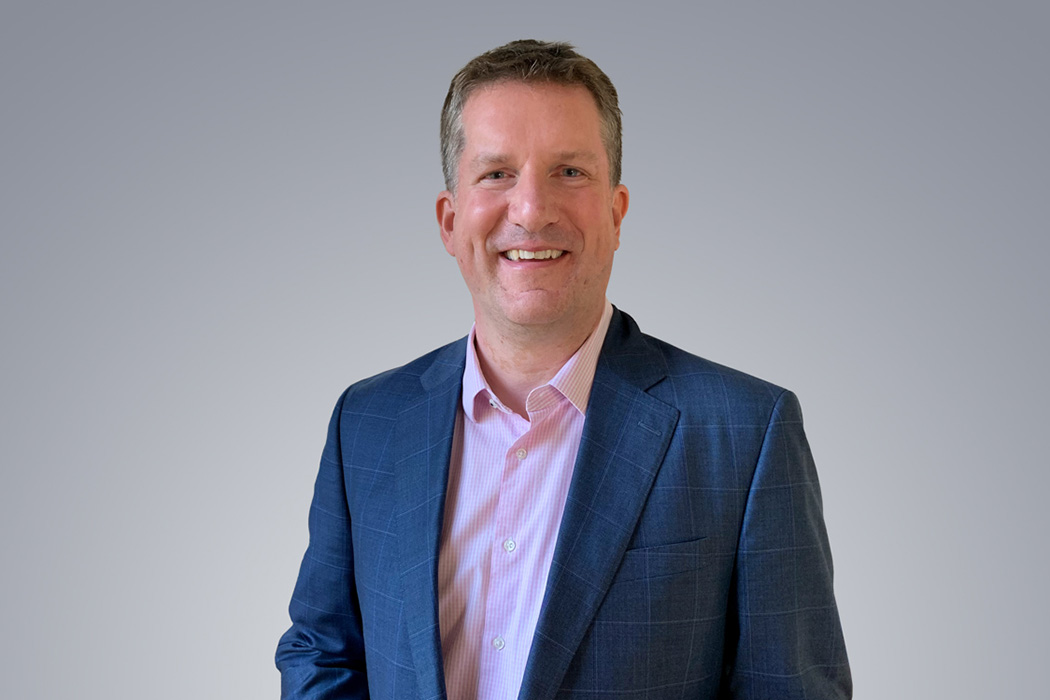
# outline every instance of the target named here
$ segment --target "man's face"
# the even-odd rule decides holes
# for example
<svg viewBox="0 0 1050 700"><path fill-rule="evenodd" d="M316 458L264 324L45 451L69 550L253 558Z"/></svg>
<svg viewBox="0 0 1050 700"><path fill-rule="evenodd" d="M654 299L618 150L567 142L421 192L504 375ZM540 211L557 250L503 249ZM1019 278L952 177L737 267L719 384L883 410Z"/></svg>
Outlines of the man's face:
<svg viewBox="0 0 1050 700"><path fill-rule="evenodd" d="M508 82L479 88L467 99L462 115L465 143L459 162L456 193L442 192L437 200L437 215L445 248L456 259L473 299L479 331L513 334L527 328L568 333L593 327L601 314L621 224L628 205L627 188L610 184L608 157L600 135L600 118L592 95L581 86Z"/></svg>

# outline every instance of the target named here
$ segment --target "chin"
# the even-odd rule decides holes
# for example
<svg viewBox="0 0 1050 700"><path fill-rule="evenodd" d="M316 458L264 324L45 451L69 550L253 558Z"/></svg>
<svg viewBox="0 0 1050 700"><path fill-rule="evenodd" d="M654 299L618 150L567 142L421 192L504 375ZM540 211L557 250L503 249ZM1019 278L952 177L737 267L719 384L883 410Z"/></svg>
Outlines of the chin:
<svg viewBox="0 0 1050 700"><path fill-rule="evenodd" d="M544 304L507 310L505 318L513 324L523 327L544 328L561 328L561 332L575 333L582 326L597 321L597 315L592 319L590 313L585 309L579 306ZM597 314L600 315L600 306Z"/></svg>
<svg viewBox="0 0 1050 700"><path fill-rule="evenodd" d="M551 313L549 309L539 309L535 310L514 312L506 315L506 319L513 324L524 327L538 327L549 326L557 322L560 318L558 314Z"/></svg>
<svg viewBox="0 0 1050 700"><path fill-rule="evenodd" d="M502 310L504 318L511 323L521 326L545 326L553 324L564 318L566 314L562 304L558 303L560 299L552 299L544 294L542 298L533 298L519 301L514 304L504 306Z"/></svg>

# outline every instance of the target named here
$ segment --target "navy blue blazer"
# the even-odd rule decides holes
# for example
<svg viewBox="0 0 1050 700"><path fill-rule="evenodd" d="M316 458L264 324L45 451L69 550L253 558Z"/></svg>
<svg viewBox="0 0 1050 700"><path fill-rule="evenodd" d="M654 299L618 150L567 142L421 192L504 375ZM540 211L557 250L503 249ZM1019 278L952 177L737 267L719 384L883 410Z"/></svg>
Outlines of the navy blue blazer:
<svg viewBox="0 0 1050 700"><path fill-rule="evenodd" d="M791 392L687 353L641 333L631 317L616 310L598 362L582 438L519 700L737 698L851 698L851 678L832 588L832 562L822 515L821 496L797 401ZM309 517L310 539L290 606L292 625L278 645L283 698L370 698L374 700L446 700L437 606L437 561L453 432L465 359L465 338L406 365L352 385L341 397L332 416Z"/></svg>

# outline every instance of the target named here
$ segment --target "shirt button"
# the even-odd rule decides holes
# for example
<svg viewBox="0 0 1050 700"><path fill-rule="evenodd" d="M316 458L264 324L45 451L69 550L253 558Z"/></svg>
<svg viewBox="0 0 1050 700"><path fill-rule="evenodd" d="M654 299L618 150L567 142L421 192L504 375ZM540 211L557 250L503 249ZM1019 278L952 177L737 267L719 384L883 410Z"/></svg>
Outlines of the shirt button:
<svg viewBox="0 0 1050 700"><path fill-rule="evenodd" d="M525 459L527 455L527 451L523 448L519 448L516 453L516 455L519 460L523 460Z"/></svg>
<svg viewBox="0 0 1050 700"><path fill-rule="evenodd" d="M495 399L491 399L490 398L489 403L492 408L496 408L498 409L499 407Z"/></svg>
<svg viewBox="0 0 1050 700"><path fill-rule="evenodd" d="M492 645L497 651L501 651L505 646L505 640L500 636L496 636L492 641Z"/></svg>
<svg viewBox="0 0 1050 700"><path fill-rule="evenodd" d="M508 553L513 552L516 548L516 543L511 539L509 538L504 541L503 546Z"/></svg>

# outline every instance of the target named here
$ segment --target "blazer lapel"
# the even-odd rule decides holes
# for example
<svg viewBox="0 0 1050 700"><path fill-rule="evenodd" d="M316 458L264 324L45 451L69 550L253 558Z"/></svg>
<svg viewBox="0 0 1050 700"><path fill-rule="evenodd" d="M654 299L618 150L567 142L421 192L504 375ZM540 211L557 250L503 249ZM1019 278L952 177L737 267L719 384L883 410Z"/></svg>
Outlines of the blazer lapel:
<svg viewBox="0 0 1050 700"><path fill-rule="evenodd" d="M596 371L588 411L543 602L518 700L550 700L559 688L568 667L607 590L625 552L677 424L679 411L644 392L667 375L662 357L649 346L631 318L617 311L612 321Z"/></svg>
<svg viewBox="0 0 1050 700"><path fill-rule="evenodd" d="M434 363L419 377L423 391L399 417L395 431L395 472L397 506L396 510L402 589L403 612L421 697L442 699L446 697L438 617L437 562L455 419L460 396L466 344L461 340L439 351Z"/></svg>

